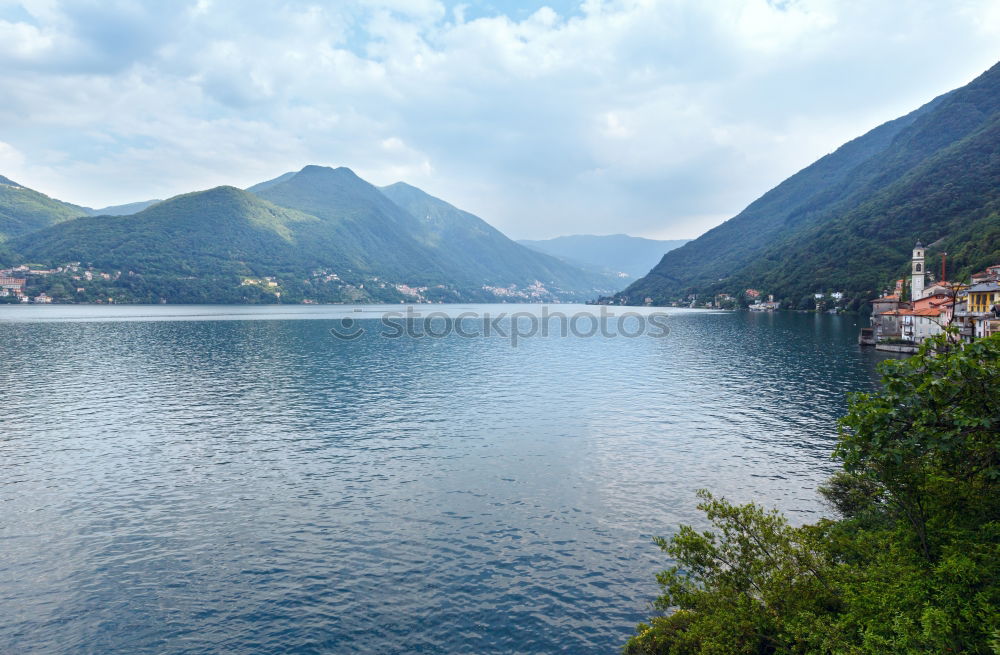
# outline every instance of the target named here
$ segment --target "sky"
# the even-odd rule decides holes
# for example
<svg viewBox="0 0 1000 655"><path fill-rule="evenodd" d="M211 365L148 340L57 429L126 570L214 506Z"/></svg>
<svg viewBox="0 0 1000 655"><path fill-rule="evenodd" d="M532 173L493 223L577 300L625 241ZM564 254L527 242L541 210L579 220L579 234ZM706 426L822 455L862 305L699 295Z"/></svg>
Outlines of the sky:
<svg viewBox="0 0 1000 655"><path fill-rule="evenodd" d="M403 180L482 217L513 238L622 233L658 238L690 238L731 217L768 189L843 143L967 82L1000 60L1000 0L716 0L554 0L548 3L415 0L266 1L0 0L0 174L62 200L93 207L159 198L224 184L244 187L311 164L346 166L376 185Z"/></svg>

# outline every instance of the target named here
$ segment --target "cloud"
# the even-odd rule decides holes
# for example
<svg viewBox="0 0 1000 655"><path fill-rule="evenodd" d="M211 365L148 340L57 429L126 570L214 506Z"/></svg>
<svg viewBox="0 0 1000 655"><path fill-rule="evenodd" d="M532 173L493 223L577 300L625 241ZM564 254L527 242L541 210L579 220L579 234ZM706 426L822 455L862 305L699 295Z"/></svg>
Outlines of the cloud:
<svg viewBox="0 0 1000 655"><path fill-rule="evenodd" d="M0 141L0 169L9 175L5 176L16 180L17 174L22 171L25 161L24 155L11 145Z"/></svg>
<svg viewBox="0 0 1000 655"><path fill-rule="evenodd" d="M505 2L503 12L484 2L446 3L435 0L359 0L337 3L195 0L171 3L131 0L0 0L0 144L0 171L56 197L96 206L178 193L224 183L247 185L309 163L348 165L378 185L403 178L485 218L515 237L541 237L577 232L694 236L742 207L782 179L849 139L975 77L998 59L996 7L991 1L869 3L858 0L740 0L724 4L684 0L561 0L550 5Z"/></svg>

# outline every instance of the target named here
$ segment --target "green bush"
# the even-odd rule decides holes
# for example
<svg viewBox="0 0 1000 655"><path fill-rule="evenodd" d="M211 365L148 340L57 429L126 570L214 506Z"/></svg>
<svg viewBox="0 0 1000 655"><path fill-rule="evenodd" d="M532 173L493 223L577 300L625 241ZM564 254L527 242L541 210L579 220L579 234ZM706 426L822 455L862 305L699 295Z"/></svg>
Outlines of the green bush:
<svg viewBox="0 0 1000 655"><path fill-rule="evenodd" d="M734 505L701 491L699 506L714 529L702 532L683 525L674 536L656 542L676 563L656 576L663 592L654 605L668 614L641 625L623 649L627 655L701 655L947 653L1000 654L1000 401L1000 335L968 344L950 344L944 334L927 342L914 357L882 363L883 384L880 392L853 394L847 415L840 421L840 437L835 453L844 468L819 489L838 518L800 527L791 527L783 516L754 504Z"/></svg>

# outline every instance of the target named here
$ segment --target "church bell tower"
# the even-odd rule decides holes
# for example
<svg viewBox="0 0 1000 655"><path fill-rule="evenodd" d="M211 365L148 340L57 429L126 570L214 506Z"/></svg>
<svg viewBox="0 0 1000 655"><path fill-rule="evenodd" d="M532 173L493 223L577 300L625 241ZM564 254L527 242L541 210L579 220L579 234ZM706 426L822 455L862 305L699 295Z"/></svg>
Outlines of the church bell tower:
<svg viewBox="0 0 1000 655"><path fill-rule="evenodd" d="M912 265L911 300L916 300L922 298L924 294L925 280L925 248L919 240L913 250Z"/></svg>

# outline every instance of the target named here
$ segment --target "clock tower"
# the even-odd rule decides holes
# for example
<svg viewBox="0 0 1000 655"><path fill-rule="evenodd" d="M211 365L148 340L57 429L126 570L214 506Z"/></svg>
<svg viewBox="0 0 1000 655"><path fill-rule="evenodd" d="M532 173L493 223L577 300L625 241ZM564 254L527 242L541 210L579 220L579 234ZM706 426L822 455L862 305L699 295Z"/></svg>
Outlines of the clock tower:
<svg viewBox="0 0 1000 655"><path fill-rule="evenodd" d="M911 301L921 299L924 294L926 268L925 267L925 248L919 240L913 250L912 265L911 296Z"/></svg>

